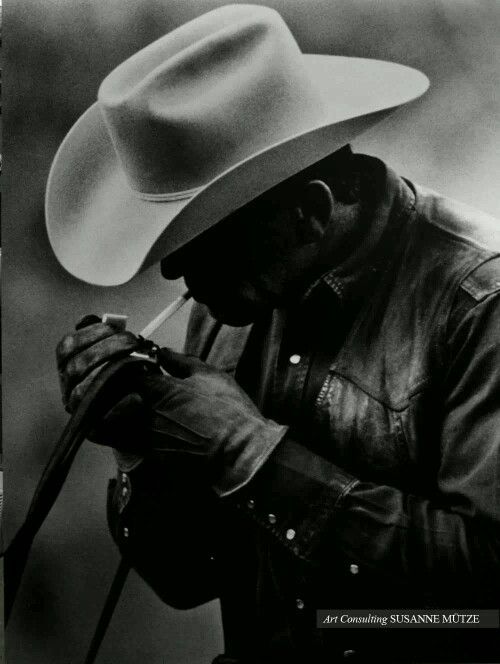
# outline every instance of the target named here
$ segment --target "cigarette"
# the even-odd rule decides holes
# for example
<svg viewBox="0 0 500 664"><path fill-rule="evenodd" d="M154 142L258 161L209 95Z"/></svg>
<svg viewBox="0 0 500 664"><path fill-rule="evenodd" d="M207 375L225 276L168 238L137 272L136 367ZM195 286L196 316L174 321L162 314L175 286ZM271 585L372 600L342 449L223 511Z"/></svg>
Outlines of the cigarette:
<svg viewBox="0 0 500 664"><path fill-rule="evenodd" d="M148 339L164 322L170 318L190 299L191 295L189 291L187 290L169 305L152 320L140 333L143 338ZM102 322L110 324L118 330L122 331L126 329L127 319L126 315L108 313L103 315Z"/></svg>
<svg viewBox="0 0 500 664"><path fill-rule="evenodd" d="M141 336L147 339L167 320L171 317L190 299L191 295L189 291L186 291L161 312L140 332L140 336Z"/></svg>

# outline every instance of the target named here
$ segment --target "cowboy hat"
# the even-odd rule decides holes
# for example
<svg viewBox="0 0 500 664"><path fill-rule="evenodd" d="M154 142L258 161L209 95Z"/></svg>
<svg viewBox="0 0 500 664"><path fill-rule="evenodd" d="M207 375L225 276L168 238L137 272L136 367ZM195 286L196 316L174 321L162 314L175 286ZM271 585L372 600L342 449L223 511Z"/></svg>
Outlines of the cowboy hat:
<svg viewBox="0 0 500 664"><path fill-rule="evenodd" d="M106 286L124 284L144 268L175 251L260 194L345 145L397 107L421 95L428 88L428 79L419 71L390 62L338 56L303 54L279 13L269 8L251 5L228 5L207 13L174 30L127 59L105 78L99 89L97 102L80 117L60 146L50 170L46 194L46 222L50 243L60 263L74 276L89 283Z"/></svg>

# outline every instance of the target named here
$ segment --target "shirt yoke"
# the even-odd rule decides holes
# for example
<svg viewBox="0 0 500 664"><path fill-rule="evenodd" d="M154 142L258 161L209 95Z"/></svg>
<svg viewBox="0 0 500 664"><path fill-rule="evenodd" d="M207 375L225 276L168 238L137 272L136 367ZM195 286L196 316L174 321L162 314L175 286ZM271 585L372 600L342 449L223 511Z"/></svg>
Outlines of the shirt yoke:
<svg viewBox="0 0 500 664"><path fill-rule="evenodd" d="M500 256L494 256L477 267L461 282L461 289L470 295L476 302L480 302L490 295L500 291Z"/></svg>

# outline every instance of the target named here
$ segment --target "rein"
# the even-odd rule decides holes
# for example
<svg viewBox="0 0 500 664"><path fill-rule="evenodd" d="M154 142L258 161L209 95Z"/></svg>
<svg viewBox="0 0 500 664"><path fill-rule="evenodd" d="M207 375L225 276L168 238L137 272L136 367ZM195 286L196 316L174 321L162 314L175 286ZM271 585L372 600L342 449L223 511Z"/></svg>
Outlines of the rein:
<svg viewBox="0 0 500 664"><path fill-rule="evenodd" d="M63 486L75 457L83 442L95 424L115 404L130 392L138 377L148 370L152 362L127 357L106 365L90 386L79 405L67 423L41 476L32 499L26 518L4 553L5 585L4 591L5 613L5 624L9 620L17 593L34 539L53 506Z"/></svg>
<svg viewBox="0 0 500 664"><path fill-rule="evenodd" d="M191 296L188 291L178 298L145 327L139 336L144 342L145 354L137 353L106 364L94 379L67 423L46 465L36 488L24 521L7 548L1 555L4 559L4 604L5 626L9 620L34 539L51 510L60 493L78 451L90 432L104 415L125 396L137 389L138 378L152 371L160 371L159 365L152 361L155 346L147 338L162 324L179 310ZM93 664L130 569L130 565L122 558L120 562L94 633L84 664ZM108 319L120 319L120 321L107 320L112 324L118 323L124 328L126 317L107 314Z"/></svg>

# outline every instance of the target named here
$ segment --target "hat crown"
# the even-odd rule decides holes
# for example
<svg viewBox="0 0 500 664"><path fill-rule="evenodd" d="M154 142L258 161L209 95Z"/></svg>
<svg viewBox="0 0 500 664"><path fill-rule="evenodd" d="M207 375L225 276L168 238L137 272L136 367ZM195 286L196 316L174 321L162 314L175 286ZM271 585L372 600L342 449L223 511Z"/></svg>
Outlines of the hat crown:
<svg viewBox="0 0 500 664"><path fill-rule="evenodd" d="M241 161L320 122L324 112L321 95L308 78L299 47L280 15L272 9L250 5L229 5L207 13L166 35L120 65L101 84L98 99L112 141L132 189L146 197L182 195L206 184Z"/></svg>

